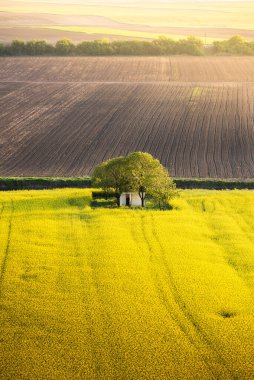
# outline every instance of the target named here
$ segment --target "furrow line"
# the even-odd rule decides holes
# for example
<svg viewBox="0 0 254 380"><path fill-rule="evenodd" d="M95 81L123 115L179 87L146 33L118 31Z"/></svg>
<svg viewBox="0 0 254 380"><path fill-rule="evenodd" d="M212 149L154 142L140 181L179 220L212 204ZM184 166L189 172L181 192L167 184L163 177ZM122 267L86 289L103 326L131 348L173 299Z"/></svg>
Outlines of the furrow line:
<svg viewBox="0 0 254 380"><path fill-rule="evenodd" d="M185 322L179 320L179 316L176 312L172 310L172 306L169 302L168 297L161 282L159 273L157 273L154 279L154 283L156 287L158 294L159 298L163 301L163 306L166 308L167 312L182 332L188 341L195 349L197 353L200 352L200 347L190 332L188 327ZM168 270L167 266L162 258L162 254L160 258L159 258L162 262L163 267L167 270L167 276L169 280L169 288L174 300L175 305L177 306L187 322L192 324L191 325L196 332L196 327L191 320L190 322L189 316L186 311L186 305L182 300L180 296L177 288L174 282L171 274ZM210 363L209 359L208 359L202 354L201 358L210 373L213 377L210 379L219 379L224 380L217 371ZM145 243L146 243L148 250L153 257L153 246L150 242L147 236L143 219L145 218L141 216L140 221L141 229ZM157 238L153 230L153 236L158 244ZM154 272L152 272L152 276L154 277ZM198 337L199 333L195 335ZM153 222L152 218L149 219ZM159 244L160 250L161 248Z"/></svg>
<svg viewBox="0 0 254 380"><path fill-rule="evenodd" d="M206 363L215 375L214 370L216 373L217 379L225 380L225 376L224 369L228 375L228 379L239 380L237 376L229 369L227 364L225 360L221 357L221 353L217 349L208 337L202 327L194 317L187 305L180 294L167 261L165 258L165 252L164 248L161 243L156 230L156 225L154 221L154 217L155 216L151 215L152 229L154 238L155 238L160 249L160 258L168 277L173 297L181 312L184 316L191 324L195 332L197 337L208 347L215 356L217 363L222 367L223 371L219 373L214 369L206 358L203 358Z"/></svg>

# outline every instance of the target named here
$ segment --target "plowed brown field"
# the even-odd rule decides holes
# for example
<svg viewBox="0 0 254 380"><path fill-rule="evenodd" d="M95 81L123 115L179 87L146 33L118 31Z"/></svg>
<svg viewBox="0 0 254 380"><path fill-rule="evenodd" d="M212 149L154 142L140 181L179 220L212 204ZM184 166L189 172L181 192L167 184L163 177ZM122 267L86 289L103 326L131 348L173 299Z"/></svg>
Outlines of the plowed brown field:
<svg viewBox="0 0 254 380"><path fill-rule="evenodd" d="M176 57L70 57L45 57L23 58L0 58L0 81L33 81L37 82L52 81L61 82L65 81L72 82L92 82L96 81L101 82L169 82L181 81L186 82L245 82L254 81L254 57L203 57L180 56Z"/></svg>
<svg viewBox="0 0 254 380"><path fill-rule="evenodd" d="M95 165L108 158L129 153L137 150L148 151L158 158L169 168L171 175L179 177L202 177L245 178L254 177L254 58L214 57L199 58L187 57L161 58L118 58L0 58L0 175L71 176L90 174Z"/></svg>

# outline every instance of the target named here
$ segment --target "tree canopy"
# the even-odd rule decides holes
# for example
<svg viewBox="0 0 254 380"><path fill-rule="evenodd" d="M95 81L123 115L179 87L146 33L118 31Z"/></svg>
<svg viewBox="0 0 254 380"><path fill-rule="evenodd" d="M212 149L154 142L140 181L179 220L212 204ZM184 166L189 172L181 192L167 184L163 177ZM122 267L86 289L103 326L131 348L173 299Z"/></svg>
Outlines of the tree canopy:
<svg viewBox="0 0 254 380"><path fill-rule="evenodd" d="M92 182L95 187L99 187L103 188L107 192L114 191L116 196L118 205L119 203L121 193L127 190L129 186L129 179L126 162L124 157L118 157L104 162L96 167L93 174Z"/></svg>
<svg viewBox="0 0 254 380"><path fill-rule="evenodd" d="M246 41L240 36L234 36L229 39L224 41L215 41L213 45L214 52L217 54L226 54L224 53L231 55L254 55L254 41Z"/></svg>
<svg viewBox="0 0 254 380"><path fill-rule="evenodd" d="M139 152L134 152L125 157L119 157L108 160L97 166L94 171L92 179L93 186L103 188L105 192L114 192L117 199L117 204L119 205L121 193L130 191L138 193L141 199L141 203L144 208L146 196L149 196L156 201L160 208L167 206L170 199L176 195L176 187L167 170L162 164L149 153Z"/></svg>
<svg viewBox="0 0 254 380"><path fill-rule="evenodd" d="M239 36L233 36L227 40L215 41L210 45L205 45L202 39L191 36L177 40L172 39L165 36L160 36L152 41L134 40L118 40L110 41L106 39L90 41L85 41L75 44L70 39L63 39L56 42L56 44L51 44L44 41L40 41L34 40L25 42L20 40L15 40L7 44L0 44L0 56L22 56L27 55L34 56L38 56L42 55L47 56L120 56L160 56L183 55L200 56L208 54L212 55L254 55L254 41L247 41L243 38Z"/></svg>
<svg viewBox="0 0 254 380"><path fill-rule="evenodd" d="M11 44L6 44L0 47L0 55L14 56L21 55L48 55L71 56L117 56L121 55L130 56L157 56L182 54L193 55L204 55L205 52L204 45L201 39L193 37L187 37L186 39L174 40L163 36L151 41L135 40L120 40L110 41L106 39L90 41L85 41L75 44L70 39L64 39L57 41L55 45L47 43L46 41L37 41L35 40L26 42L18 40L14 40Z"/></svg>

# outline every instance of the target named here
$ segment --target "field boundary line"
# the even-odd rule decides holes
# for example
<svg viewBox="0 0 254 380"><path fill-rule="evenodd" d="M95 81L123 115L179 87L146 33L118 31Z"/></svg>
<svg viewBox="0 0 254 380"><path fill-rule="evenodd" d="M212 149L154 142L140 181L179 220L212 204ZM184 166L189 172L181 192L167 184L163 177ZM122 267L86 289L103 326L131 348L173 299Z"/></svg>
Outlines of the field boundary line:
<svg viewBox="0 0 254 380"><path fill-rule="evenodd" d="M4 251L4 255L0 271L0 297L2 296L3 284L4 278L6 271L8 259L9 257L11 237L12 224L14 208L13 201L11 198L11 211L8 223L7 241L6 246Z"/></svg>
<svg viewBox="0 0 254 380"><path fill-rule="evenodd" d="M157 85L155 84L161 85L176 86L174 85L180 86L191 85L218 86L222 87L224 85L232 86L254 84L254 81L222 81L224 82L216 81L110 81L106 80L96 81L51 81L45 80L41 81L25 80L8 80L0 78L0 83L11 83L45 84L43 85L50 84L103 84L107 85L114 84L120 85L120 84L124 85L131 84L135 85L139 84L144 85Z"/></svg>

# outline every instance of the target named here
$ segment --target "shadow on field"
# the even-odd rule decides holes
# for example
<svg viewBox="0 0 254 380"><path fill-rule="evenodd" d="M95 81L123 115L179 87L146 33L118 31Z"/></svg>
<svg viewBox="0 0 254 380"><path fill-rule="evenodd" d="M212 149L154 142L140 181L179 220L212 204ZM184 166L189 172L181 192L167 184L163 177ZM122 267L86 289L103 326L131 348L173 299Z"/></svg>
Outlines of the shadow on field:
<svg viewBox="0 0 254 380"><path fill-rule="evenodd" d="M118 208L116 201L113 199L93 199L90 204L92 208Z"/></svg>
<svg viewBox="0 0 254 380"><path fill-rule="evenodd" d="M121 207L117 206L117 203L115 199L109 198L111 199L105 199L102 198L98 199L93 199L90 204L91 208L97 209L98 208L111 208L118 209L143 210L147 210L159 211L166 210L164 211L172 210L175 208L170 204L160 209L157 204L156 204L151 200L148 199L147 202L146 207L142 208L143 207L133 207L123 206Z"/></svg>

